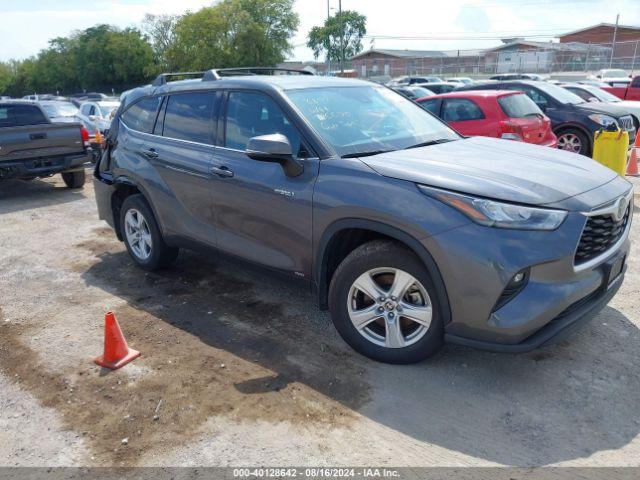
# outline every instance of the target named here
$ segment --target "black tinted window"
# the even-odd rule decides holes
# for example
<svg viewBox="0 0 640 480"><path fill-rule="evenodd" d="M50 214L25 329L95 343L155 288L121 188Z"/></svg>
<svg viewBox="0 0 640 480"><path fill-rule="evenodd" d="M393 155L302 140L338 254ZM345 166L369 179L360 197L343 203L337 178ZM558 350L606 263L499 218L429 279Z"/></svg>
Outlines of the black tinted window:
<svg viewBox="0 0 640 480"><path fill-rule="evenodd" d="M466 99L447 99L444 104L442 117L444 121L463 121L483 119L484 115L481 109L473 102Z"/></svg>
<svg viewBox="0 0 640 480"><path fill-rule="evenodd" d="M228 100L225 130L226 134L225 147L241 150L245 150L249 139L256 136L279 133L287 137L294 153L299 152L300 144L300 137L295 127L291 124L277 104L269 97L261 93L249 92L230 92Z"/></svg>
<svg viewBox="0 0 640 480"><path fill-rule="evenodd" d="M0 127L23 126L49 123L48 119L39 108L33 105L18 104L12 105L7 104L3 105L0 105Z"/></svg>
<svg viewBox="0 0 640 480"><path fill-rule="evenodd" d="M178 139L207 144L212 144L211 134L212 128L212 117L214 96L214 92L195 92L189 93L172 95L168 100L164 121L163 136Z"/></svg>
<svg viewBox="0 0 640 480"><path fill-rule="evenodd" d="M427 100L420 102L419 101L419 105L433 114L437 116L439 116L440 111L439 113L441 103L441 99L436 99L432 100Z"/></svg>
<svg viewBox="0 0 640 480"><path fill-rule="evenodd" d="M151 97L142 99L127 109L122 116L124 123L130 128L134 130L146 133L150 133L152 131L155 121L158 107L162 98L158 97Z"/></svg>

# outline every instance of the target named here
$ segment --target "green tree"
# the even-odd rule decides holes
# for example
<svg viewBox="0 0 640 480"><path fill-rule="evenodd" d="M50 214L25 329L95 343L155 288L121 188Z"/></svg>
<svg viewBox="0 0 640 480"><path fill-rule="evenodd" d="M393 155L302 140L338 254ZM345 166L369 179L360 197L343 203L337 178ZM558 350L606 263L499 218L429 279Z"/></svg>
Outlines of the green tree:
<svg viewBox="0 0 640 480"><path fill-rule="evenodd" d="M216 5L183 15L176 23L174 30L174 43L167 53L168 63L181 70L202 70L215 67L248 66L271 66L283 61L291 50L290 40L298 27L299 21L297 14L293 11L293 0L223 0Z"/></svg>
<svg viewBox="0 0 640 480"><path fill-rule="evenodd" d="M0 62L0 95L7 94L14 77L14 72L9 63Z"/></svg>
<svg viewBox="0 0 640 480"><path fill-rule="evenodd" d="M307 45L313 52L316 59L324 53L329 61L339 61L350 58L359 53L362 49L362 39L366 33L366 17L355 11L349 10L344 10L326 19L323 26L317 26L312 28L308 35L308 40Z"/></svg>
<svg viewBox="0 0 640 480"><path fill-rule="evenodd" d="M173 70L174 66L169 62L168 52L173 48L175 40L175 26L180 17L179 15L170 15L166 14L160 15L146 14L142 23L142 31L146 34L149 39L153 49L155 57L155 61L162 70Z"/></svg>

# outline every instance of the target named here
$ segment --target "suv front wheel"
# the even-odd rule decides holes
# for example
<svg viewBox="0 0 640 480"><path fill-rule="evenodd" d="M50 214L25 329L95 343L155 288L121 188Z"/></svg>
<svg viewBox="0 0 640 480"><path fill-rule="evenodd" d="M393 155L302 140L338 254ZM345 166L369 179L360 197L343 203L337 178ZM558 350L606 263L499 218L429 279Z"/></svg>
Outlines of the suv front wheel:
<svg viewBox="0 0 640 480"><path fill-rule="evenodd" d="M129 254L138 265L150 271L169 266L175 262L180 249L167 246L163 239L152 211L143 195L137 194L126 198L122 205L120 213L120 226L125 245Z"/></svg>
<svg viewBox="0 0 640 480"><path fill-rule="evenodd" d="M429 357L439 350L443 342L443 324L434 286L428 271L420 259L408 249L389 241L373 241L359 247L349 254L338 267L332 279L329 292L329 302L333 323L344 340L358 352L372 359L389 363L414 363Z"/></svg>

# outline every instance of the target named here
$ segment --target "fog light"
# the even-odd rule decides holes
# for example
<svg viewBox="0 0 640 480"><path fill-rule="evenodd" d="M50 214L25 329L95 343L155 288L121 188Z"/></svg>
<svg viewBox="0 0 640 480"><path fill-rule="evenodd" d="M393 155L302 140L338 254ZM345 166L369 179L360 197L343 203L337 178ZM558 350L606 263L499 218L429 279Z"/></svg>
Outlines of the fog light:
<svg viewBox="0 0 640 480"><path fill-rule="evenodd" d="M508 282L493 308L492 313L502 307L520 293L526 286L530 270L526 269L515 274Z"/></svg>
<svg viewBox="0 0 640 480"><path fill-rule="evenodd" d="M523 281L525 277L525 276L524 272L519 272L513 277L512 282L515 283L519 283Z"/></svg>

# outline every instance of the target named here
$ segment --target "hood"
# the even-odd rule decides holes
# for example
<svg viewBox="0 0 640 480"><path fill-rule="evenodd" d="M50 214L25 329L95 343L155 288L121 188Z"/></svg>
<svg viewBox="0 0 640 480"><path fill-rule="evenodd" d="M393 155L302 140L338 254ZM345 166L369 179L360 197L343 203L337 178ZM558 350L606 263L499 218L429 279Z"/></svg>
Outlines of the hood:
<svg viewBox="0 0 640 480"><path fill-rule="evenodd" d="M586 102L573 106L583 111L589 113L600 113L612 116L613 117L618 118L626 116L630 113L622 107L620 107L615 103L591 102Z"/></svg>
<svg viewBox="0 0 640 480"><path fill-rule="evenodd" d="M395 151L359 159L381 175L444 189L513 202L535 205L555 203L598 187L616 178L618 174L587 157L553 148L538 146L520 142L482 137L474 137L461 140L419 148Z"/></svg>

